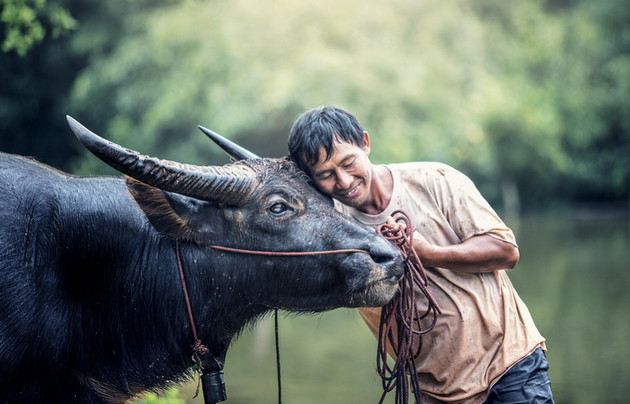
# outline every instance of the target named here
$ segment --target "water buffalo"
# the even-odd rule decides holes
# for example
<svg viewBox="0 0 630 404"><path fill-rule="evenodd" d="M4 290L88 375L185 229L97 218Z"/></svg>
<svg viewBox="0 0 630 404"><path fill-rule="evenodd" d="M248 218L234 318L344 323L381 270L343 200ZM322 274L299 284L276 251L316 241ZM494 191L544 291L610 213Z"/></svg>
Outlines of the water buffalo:
<svg viewBox="0 0 630 404"><path fill-rule="evenodd" d="M69 117L70 126L82 143L101 159L128 176L124 177L77 177L62 172L28 158L0 153L0 403L119 403L147 390L159 390L190 377L192 335L178 267L179 254L198 335L220 363L231 341L243 327L273 309L314 312L340 307L380 306L393 296L403 269L398 250L375 233L334 211L331 201L307 184L305 176L287 159L253 159L222 166L194 166L150 158L103 140ZM367 251L314 256L278 257L240 254L213 249L209 244L258 250L297 251L356 249Z"/></svg>

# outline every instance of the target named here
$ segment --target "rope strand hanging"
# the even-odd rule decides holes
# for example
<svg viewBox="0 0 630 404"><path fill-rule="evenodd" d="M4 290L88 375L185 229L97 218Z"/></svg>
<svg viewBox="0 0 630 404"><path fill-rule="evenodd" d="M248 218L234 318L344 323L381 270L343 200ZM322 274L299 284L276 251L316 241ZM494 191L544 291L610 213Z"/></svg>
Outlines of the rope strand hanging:
<svg viewBox="0 0 630 404"><path fill-rule="evenodd" d="M409 400L409 382L416 398L416 402L420 402L420 388L414 364L421 351L421 336L433 328L438 316L441 312L435 299L429 290L428 279L418 256L413 248L413 234L416 229L404 211L398 210L391 214L400 216L394 220L405 225L402 232L395 226L384 224L377 228L377 232L394 244L401 250L405 263L405 269L397 295L382 309L377 352L377 370L382 380L384 391L379 402L381 404L389 392L396 389L395 398L396 404L407 404ZM210 380L211 389L208 400L204 382L204 396L208 404L226 400L222 371L222 364L218 363L209 350L198 337L186 286L179 248L179 240L176 240L176 257L186 303L186 307L194 339L193 355L202 369L202 357L210 354L217 366L208 375L219 376L220 389L215 389L217 380ZM280 256L307 256L346 253L370 253L364 250L348 249L302 252L279 252L251 250L212 245L205 247L223 251L253 255ZM418 311L415 286L423 293L428 303L427 310L422 314ZM387 362L387 341L391 347L396 358L392 368ZM281 402L280 374L278 347L276 346L278 366L278 401ZM431 313L433 316L430 324L426 329L422 328L421 320L427 318Z"/></svg>
<svg viewBox="0 0 630 404"><path fill-rule="evenodd" d="M208 347L204 345L198 335L188 293L180 251L180 240L176 239L175 244L176 258L188 316L194 340L193 351L193 357L194 367L201 376L200 382L203 386L204 399L207 404L213 404L227 400L223 376L223 364L216 359ZM342 249L298 252L292 251L267 251L243 249L216 245L206 245L206 248L235 253L251 255L280 256L311 256L346 253L344 254L358 253L369 254L369 251L357 249ZM278 390L278 404L282 403L280 357L278 331L278 310L274 308L275 319L276 353ZM211 365L207 370L204 364L206 356L211 358ZM198 384L197 393L200 389Z"/></svg>
<svg viewBox="0 0 630 404"><path fill-rule="evenodd" d="M383 224L377 228L377 232L394 244L401 250L405 263L405 271L400 283L399 291L393 299L382 308L379 330L377 354L377 370L382 380L383 393L378 404L382 404L387 394L395 389L395 404L407 404L409 400L409 391L410 383L417 404L421 401L420 386L414 362L419 358L422 346L421 336L432 330L441 311L437 302L429 289L428 279L421 262L413 247L413 235L416 229L405 212L398 210L392 213L396 223L404 225L402 232L397 225ZM417 287L427 299L427 309L423 313L418 307L418 301L415 291ZM387 350L389 344L396 358L392 367L387 363ZM430 324L425 329L420 321L432 315Z"/></svg>

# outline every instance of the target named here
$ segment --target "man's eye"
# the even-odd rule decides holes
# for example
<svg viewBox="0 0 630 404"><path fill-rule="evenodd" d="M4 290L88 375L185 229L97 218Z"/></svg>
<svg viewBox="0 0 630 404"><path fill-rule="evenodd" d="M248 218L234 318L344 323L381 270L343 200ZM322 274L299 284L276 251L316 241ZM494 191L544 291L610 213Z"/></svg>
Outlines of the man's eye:
<svg viewBox="0 0 630 404"><path fill-rule="evenodd" d="M280 202L276 203L274 203L269 209L270 212L274 215L279 216L284 214L289 210L288 206L284 203Z"/></svg>
<svg viewBox="0 0 630 404"><path fill-rule="evenodd" d="M332 175L332 173L327 171L315 175L314 177L319 181L329 179Z"/></svg>

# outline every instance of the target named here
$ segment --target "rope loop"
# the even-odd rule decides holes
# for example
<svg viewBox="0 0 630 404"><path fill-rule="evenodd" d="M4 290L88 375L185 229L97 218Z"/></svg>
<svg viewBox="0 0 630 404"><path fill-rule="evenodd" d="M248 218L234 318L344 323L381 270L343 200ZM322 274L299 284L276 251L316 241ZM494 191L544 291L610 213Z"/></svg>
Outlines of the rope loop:
<svg viewBox="0 0 630 404"><path fill-rule="evenodd" d="M441 311L437 302L429 289L428 279L419 257L413 247L413 236L416 228L403 210L397 210L391 214L397 225L393 225L386 223L379 226L376 231L399 248L405 261L405 271L399 285L399 291L391 301L381 309L377 355L377 371L382 381L383 393L378 404L383 402L388 393L395 389L395 404L407 404L409 400L409 391L410 383L416 403L420 402L421 393L415 365L415 361L420 355L422 344L421 336L432 330ZM427 299L427 309L423 312L419 309L415 291L417 287ZM393 366L388 363L387 352L388 344L391 349L395 358ZM420 321L433 314L429 325L425 329Z"/></svg>
<svg viewBox="0 0 630 404"><path fill-rule="evenodd" d="M382 308L377 353L377 370L382 380L384 391L379 402L381 404L389 392L395 389L396 404L407 404L409 399L409 381L417 402L420 402L421 393L414 362L419 357L422 345L421 336L433 329L440 311L439 305L429 290L428 279L418 256L413 247L413 235L416 229L405 212L397 209L392 215L400 226L382 224L376 231L398 247L405 261L405 270L399 286L399 291L389 303ZM207 353L214 361L219 371L222 366L198 337L181 261L179 240L176 240L175 248L178 267L188 315L194 340L193 359L198 370L203 370L203 358ZM361 253L369 254L369 251L357 249L346 249L298 252L292 251L265 251L244 249L214 245L206 245L207 248L229 252L253 255L278 256L309 256L346 253L346 254ZM415 291L416 286L427 298L428 306L424 313L419 312ZM394 365L390 366L387 361L387 343L391 346L395 359ZM433 315L430 325L424 329L420 322L431 314ZM279 356L277 347L278 363L278 382L279 404L281 401Z"/></svg>

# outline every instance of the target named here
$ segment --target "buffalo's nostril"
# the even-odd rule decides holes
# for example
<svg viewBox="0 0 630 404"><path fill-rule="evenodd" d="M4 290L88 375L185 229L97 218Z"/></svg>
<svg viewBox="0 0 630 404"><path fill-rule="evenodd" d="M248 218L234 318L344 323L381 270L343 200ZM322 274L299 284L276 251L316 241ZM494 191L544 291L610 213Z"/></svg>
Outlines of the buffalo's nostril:
<svg viewBox="0 0 630 404"><path fill-rule="evenodd" d="M401 254L399 250L392 244L388 242L382 243L378 242L373 244L367 249L373 261L378 264L390 264L397 261L401 259Z"/></svg>
<svg viewBox="0 0 630 404"><path fill-rule="evenodd" d="M401 252L394 246L389 244L384 245L376 244L369 249L370 255L373 261L380 266L385 276L397 281L402 275L404 271L404 265Z"/></svg>
<svg viewBox="0 0 630 404"><path fill-rule="evenodd" d="M371 250L370 255L375 263L379 264L383 264L388 263L394 260L395 260L395 256L391 254L381 252L377 253L372 252Z"/></svg>

